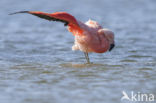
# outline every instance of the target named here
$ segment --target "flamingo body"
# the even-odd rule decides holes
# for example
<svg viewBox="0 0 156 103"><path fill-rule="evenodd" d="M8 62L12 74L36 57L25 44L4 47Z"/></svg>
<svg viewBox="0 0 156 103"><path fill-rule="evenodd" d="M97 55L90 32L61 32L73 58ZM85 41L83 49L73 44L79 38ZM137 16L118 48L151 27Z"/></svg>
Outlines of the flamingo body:
<svg viewBox="0 0 156 103"><path fill-rule="evenodd" d="M72 48L72 50L79 50L84 52L88 52L103 53L109 50L111 42L113 45L114 41L114 33L108 29L103 29L97 22L90 20L85 23L80 22L80 21L78 22L81 29L82 28L84 30L82 34L80 34L74 30L73 29L73 28L69 26L68 29L71 32L75 35L75 42ZM106 36L108 35L112 36L112 38L109 42L109 37Z"/></svg>

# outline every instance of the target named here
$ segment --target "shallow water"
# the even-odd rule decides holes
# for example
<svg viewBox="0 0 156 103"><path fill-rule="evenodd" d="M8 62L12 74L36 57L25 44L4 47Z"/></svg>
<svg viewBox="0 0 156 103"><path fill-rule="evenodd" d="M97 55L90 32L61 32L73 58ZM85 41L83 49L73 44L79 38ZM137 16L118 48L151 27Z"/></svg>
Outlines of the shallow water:
<svg viewBox="0 0 156 103"><path fill-rule="evenodd" d="M68 102L77 103L121 103L122 91L126 91L129 95L130 91L145 93L152 93L156 95L156 28L156 15L155 10L156 12L155 0L98 0L81 0L77 1L71 0L39 0L36 2L29 0L17 0L13 1L9 0L1 0L0 4L1 8L0 17L0 81L0 99L1 103L70 103ZM85 64L84 54L78 51L74 52L70 49L73 44L74 38L71 33L67 32L66 28L60 23L51 22L34 17L33 16L24 14L20 15L9 16L6 14L22 10L33 10L49 12L62 11L66 11L74 15L78 19L86 22L89 18L98 21L102 26L110 29L115 32L115 38L116 46L113 51L102 54L90 53L90 57L92 64ZM124 103L129 102L125 100Z"/></svg>

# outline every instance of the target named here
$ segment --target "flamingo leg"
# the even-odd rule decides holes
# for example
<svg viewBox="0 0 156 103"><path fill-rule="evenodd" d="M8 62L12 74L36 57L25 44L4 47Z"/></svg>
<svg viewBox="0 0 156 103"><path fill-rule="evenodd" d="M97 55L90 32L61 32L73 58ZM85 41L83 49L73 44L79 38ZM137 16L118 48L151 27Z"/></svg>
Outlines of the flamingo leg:
<svg viewBox="0 0 156 103"><path fill-rule="evenodd" d="M87 52L84 52L85 57L87 61L87 64L90 64L90 60Z"/></svg>

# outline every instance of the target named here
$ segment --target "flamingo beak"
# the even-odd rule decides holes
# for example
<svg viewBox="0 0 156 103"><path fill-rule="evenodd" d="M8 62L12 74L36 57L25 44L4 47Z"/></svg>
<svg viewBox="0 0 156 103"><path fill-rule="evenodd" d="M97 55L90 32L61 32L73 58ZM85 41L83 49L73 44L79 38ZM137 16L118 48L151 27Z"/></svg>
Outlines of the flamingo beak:
<svg viewBox="0 0 156 103"><path fill-rule="evenodd" d="M115 44L110 44L109 52L110 51L115 47Z"/></svg>

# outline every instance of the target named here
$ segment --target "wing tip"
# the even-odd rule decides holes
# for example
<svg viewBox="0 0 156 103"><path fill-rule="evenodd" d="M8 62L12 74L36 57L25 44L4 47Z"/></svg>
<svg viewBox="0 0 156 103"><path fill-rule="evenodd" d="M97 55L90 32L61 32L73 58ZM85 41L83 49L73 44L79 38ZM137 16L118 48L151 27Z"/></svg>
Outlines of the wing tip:
<svg viewBox="0 0 156 103"><path fill-rule="evenodd" d="M12 15L20 13L29 13L29 11L20 11L18 12L10 13L7 15Z"/></svg>

